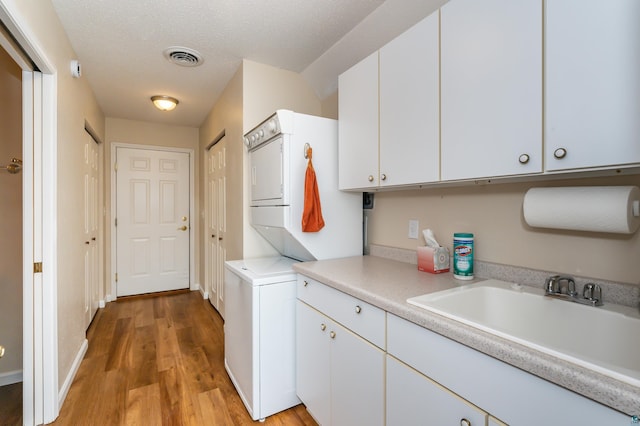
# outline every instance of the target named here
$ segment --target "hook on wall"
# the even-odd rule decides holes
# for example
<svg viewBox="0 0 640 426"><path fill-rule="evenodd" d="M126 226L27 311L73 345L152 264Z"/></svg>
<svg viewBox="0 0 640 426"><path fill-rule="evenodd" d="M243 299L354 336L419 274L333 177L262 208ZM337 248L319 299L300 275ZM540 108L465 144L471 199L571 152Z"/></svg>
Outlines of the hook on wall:
<svg viewBox="0 0 640 426"><path fill-rule="evenodd" d="M0 166L0 170L6 170L11 174L16 174L20 172L22 168L22 160L19 159L15 157L11 159L9 164L5 166Z"/></svg>

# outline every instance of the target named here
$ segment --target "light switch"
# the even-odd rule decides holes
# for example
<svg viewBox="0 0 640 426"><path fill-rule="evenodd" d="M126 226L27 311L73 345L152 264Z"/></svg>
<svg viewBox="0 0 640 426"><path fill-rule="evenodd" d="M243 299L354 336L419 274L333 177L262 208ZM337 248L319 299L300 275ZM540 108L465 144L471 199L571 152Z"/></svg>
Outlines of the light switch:
<svg viewBox="0 0 640 426"><path fill-rule="evenodd" d="M408 238L413 239L418 239L418 233L419 221L417 220L411 219L413 220L409 220L409 225Z"/></svg>

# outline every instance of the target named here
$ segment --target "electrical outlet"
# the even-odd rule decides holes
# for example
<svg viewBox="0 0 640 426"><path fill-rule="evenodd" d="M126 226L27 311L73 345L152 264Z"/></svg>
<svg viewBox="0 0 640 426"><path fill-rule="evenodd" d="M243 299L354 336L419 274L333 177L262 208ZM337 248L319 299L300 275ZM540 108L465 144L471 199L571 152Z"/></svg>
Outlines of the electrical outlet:
<svg viewBox="0 0 640 426"><path fill-rule="evenodd" d="M418 239L418 235L419 221L413 219L409 221L408 238L413 239Z"/></svg>

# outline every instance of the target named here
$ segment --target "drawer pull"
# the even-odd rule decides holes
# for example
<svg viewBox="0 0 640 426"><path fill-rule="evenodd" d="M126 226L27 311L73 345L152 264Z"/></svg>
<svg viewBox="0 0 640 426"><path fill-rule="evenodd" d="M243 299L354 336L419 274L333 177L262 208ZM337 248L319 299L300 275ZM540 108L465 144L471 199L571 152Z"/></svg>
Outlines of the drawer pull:
<svg viewBox="0 0 640 426"><path fill-rule="evenodd" d="M308 281L304 280L303 282L303 286L305 287L308 286Z"/></svg>
<svg viewBox="0 0 640 426"><path fill-rule="evenodd" d="M471 422L465 418L462 418L460 421L460 426L471 426Z"/></svg>
<svg viewBox="0 0 640 426"><path fill-rule="evenodd" d="M361 313L361 309L362 310L360 306L358 305L356 305L355 309L355 313L357 314Z"/></svg>
<svg viewBox="0 0 640 426"><path fill-rule="evenodd" d="M320 327L322 331L325 331L326 330L326 326L323 322Z"/></svg>
<svg viewBox="0 0 640 426"><path fill-rule="evenodd" d="M333 331L331 331L330 334L331 339L334 339L336 337L336 333Z"/></svg>
<svg viewBox="0 0 640 426"><path fill-rule="evenodd" d="M374 178L373 175L369 175L368 177L368 181L371 182L373 182Z"/></svg>

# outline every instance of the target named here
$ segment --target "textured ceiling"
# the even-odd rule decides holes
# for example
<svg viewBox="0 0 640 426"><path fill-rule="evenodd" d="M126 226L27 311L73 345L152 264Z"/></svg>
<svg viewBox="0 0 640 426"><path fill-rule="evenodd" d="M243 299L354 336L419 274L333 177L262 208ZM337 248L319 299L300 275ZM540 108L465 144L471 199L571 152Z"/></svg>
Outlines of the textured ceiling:
<svg viewBox="0 0 640 426"><path fill-rule="evenodd" d="M201 124L243 59L302 73L321 98L336 88L337 74L384 43L379 38L390 39L445 2L440 0L386 0L386 12L382 6L383 0L84 0L51 0L82 65L83 78L88 80L106 116L197 127ZM170 46L181 46L199 51L204 61L201 66L189 68L169 63L162 54ZM155 94L171 95L181 100L178 108L169 114L155 110L148 98ZM373 47L358 41L357 32L351 31L368 18L370 26L378 23L380 30L373 33ZM354 46L343 45L348 51L331 55L333 45L340 52L339 41L350 37L357 42ZM380 7L378 17L371 13Z"/></svg>

